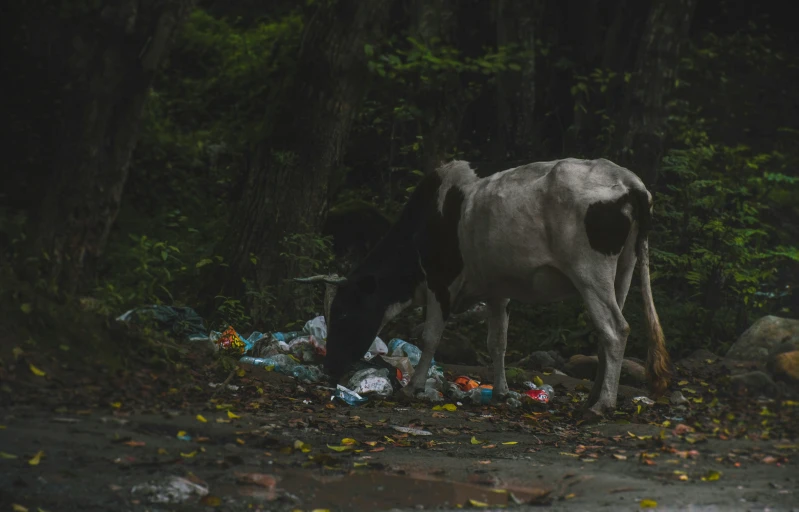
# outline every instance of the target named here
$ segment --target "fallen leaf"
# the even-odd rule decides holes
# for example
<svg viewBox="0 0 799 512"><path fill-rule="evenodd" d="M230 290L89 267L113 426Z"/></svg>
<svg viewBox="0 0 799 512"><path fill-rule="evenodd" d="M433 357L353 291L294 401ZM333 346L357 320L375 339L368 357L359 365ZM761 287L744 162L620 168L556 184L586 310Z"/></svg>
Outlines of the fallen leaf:
<svg viewBox="0 0 799 512"><path fill-rule="evenodd" d="M227 414L228 418L233 419L237 419L241 418L241 416L234 413L229 410L227 410Z"/></svg>
<svg viewBox="0 0 799 512"><path fill-rule="evenodd" d="M480 460L476 463L484 465L491 464L491 460Z"/></svg>
<svg viewBox="0 0 799 512"><path fill-rule="evenodd" d="M12 508L13 512L28 512L28 508L18 504L12 504Z"/></svg>
<svg viewBox="0 0 799 512"><path fill-rule="evenodd" d="M245 441L239 438L236 438L236 442L241 445L247 444L245 442Z"/></svg>
<svg viewBox="0 0 799 512"><path fill-rule="evenodd" d="M481 502L473 499L469 499L468 502L471 506L479 508L483 508L488 507L488 503L484 502Z"/></svg>
<svg viewBox="0 0 799 512"><path fill-rule="evenodd" d="M327 445L328 448L337 452L342 452L347 451L352 449L351 447L347 446L335 446Z"/></svg>
<svg viewBox="0 0 799 512"><path fill-rule="evenodd" d="M200 503L206 506L212 507L216 507L221 505L221 500L218 496L206 495L200 501Z"/></svg>
<svg viewBox="0 0 799 512"><path fill-rule="evenodd" d="M654 500L646 499L642 499L639 504L640 508L656 508L658 503Z"/></svg>
<svg viewBox="0 0 799 512"><path fill-rule="evenodd" d="M686 380L682 380L677 383L678 386L684 386L688 384L688 381Z"/></svg>
<svg viewBox="0 0 799 512"><path fill-rule="evenodd" d="M42 371L32 364L29 364L29 368L32 373L37 376L42 377L46 375L46 372Z"/></svg>
<svg viewBox="0 0 799 512"><path fill-rule="evenodd" d="M615 454L614 452L613 457L616 458L618 460L627 460L627 456L625 455L619 454Z"/></svg>
<svg viewBox="0 0 799 512"><path fill-rule="evenodd" d="M457 410L457 406L454 404L449 403L451 404L447 404L434 406L432 410L437 411L445 410L451 412L453 412Z"/></svg>
<svg viewBox="0 0 799 512"><path fill-rule="evenodd" d="M143 441L136 441L133 440L122 443L128 446L135 447L139 447L144 446L147 444Z"/></svg>
<svg viewBox="0 0 799 512"><path fill-rule="evenodd" d="M207 419L202 416L203 415L198 414L196 417L197 420L204 423L207 423Z"/></svg>
<svg viewBox="0 0 799 512"><path fill-rule="evenodd" d="M12 350L12 354L14 355L14 359L16 360L20 358L24 354L24 350L19 347L14 347Z"/></svg>
<svg viewBox="0 0 799 512"><path fill-rule="evenodd" d="M721 472L714 470L709 470L707 474L700 479L703 481L715 481L719 480L721 476Z"/></svg>
<svg viewBox="0 0 799 512"><path fill-rule="evenodd" d="M357 444L357 441L355 439L351 438L344 438L343 440L342 438L341 444L346 446L353 445Z"/></svg>
<svg viewBox="0 0 799 512"><path fill-rule="evenodd" d="M191 458L195 456L196 456L197 452L196 450L189 453L186 453L180 452L180 455L185 458Z"/></svg>
<svg viewBox="0 0 799 512"><path fill-rule="evenodd" d="M117 409L121 408L122 404L121 402L114 402L110 403L110 405L111 407Z"/></svg>
<svg viewBox="0 0 799 512"><path fill-rule="evenodd" d="M34 457L29 460L28 461L29 465L34 466L38 465L41 461L41 457L45 455L43 451L38 451L34 456Z"/></svg>
<svg viewBox="0 0 799 512"><path fill-rule="evenodd" d="M167 450L163 448L159 448L157 451L158 454L161 455L166 455L168 454Z"/></svg>
<svg viewBox="0 0 799 512"><path fill-rule="evenodd" d="M502 445L515 445L519 443L516 441L511 441L509 442L503 442Z"/></svg>
<svg viewBox="0 0 799 512"><path fill-rule="evenodd" d="M566 500L572 499L576 497L577 496L576 493L570 493L564 496L565 501Z"/></svg>
<svg viewBox="0 0 799 512"><path fill-rule="evenodd" d="M308 453L312 450L312 446L309 444L299 440L295 440L294 445L294 449L299 450L303 453Z"/></svg>
<svg viewBox="0 0 799 512"><path fill-rule="evenodd" d="M480 444L485 443L485 441L479 440L474 436L472 436L470 441L472 445L476 445Z"/></svg>
<svg viewBox="0 0 799 512"><path fill-rule="evenodd" d="M19 457L16 455L4 452L0 452L0 459L16 459Z"/></svg>
<svg viewBox="0 0 799 512"><path fill-rule="evenodd" d="M490 445L485 445L481 447L484 449L496 448L496 444L488 444Z"/></svg>
<svg viewBox="0 0 799 512"><path fill-rule="evenodd" d="M533 383L537 386L539 387L543 385L544 383L542 379L538 376L535 376L533 379Z"/></svg>
<svg viewBox="0 0 799 512"><path fill-rule="evenodd" d="M385 447L378 447L368 451L372 453L381 452L385 450Z"/></svg>

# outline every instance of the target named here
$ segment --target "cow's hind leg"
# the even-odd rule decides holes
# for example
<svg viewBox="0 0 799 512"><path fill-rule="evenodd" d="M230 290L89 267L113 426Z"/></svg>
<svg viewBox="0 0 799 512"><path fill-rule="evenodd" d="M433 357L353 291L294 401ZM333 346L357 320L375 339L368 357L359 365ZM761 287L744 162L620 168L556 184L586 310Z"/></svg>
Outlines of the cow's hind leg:
<svg viewBox="0 0 799 512"><path fill-rule="evenodd" d="M419 362L415 369L411 381L402 391L405 396L413 396L416 392L424 388L430 366L444 329L445 323L441 307L434 294L428 290L426 300L426 316L424 328L422 336L423 344L422 354Z"/></svg>
<svg viewBox="0 0 799 512"><path fill-rule="evenodd" d="M589 396L587 405L590 411L597 414L601 414L606 410L615 409L617 397L619 381L627 338L630 328L623 316L617 301L613 279L606 279L596 276L597 280L588 280L578 287L585 302L589 314L598 332L600 338L599 357L599 365L595 382Z"/></svg>
<svg viewBox="0 0 799 512"><path fill-rule="evenodd" d="M492 357L494 374L493 394L493 399L497 401L504 399L509 390L506 379L505 366L504 362L507 343L507 333L509 318L507 308L509 301L508 299L501 299L497 300L492 300L487 302L488 310L488 325L487 348Z"/></svg>

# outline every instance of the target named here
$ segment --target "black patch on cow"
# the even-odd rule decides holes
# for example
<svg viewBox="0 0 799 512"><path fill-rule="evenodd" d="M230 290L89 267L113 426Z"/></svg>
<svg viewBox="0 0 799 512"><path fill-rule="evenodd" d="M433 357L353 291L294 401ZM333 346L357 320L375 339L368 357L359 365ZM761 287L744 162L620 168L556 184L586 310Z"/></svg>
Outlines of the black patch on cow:
<svg viewBox="0 0 799 512"><path fill-rule="evenodd" d="M620 253L626 241L630 231L632 220L622 211L624 206L631 203L631 197L628 193L612 201L600 201L592 204L588 207L585 219L585 226L590 245L595 250L606 255L615 255Z"/></svg>
<svg viewBox="0 0 799 512"><path fill-rule="evenodd" d="M463 260L459 245L458 228L461 216L461 208L465 198L461 189L453 185L447 192L441 214L435 205L425 229L418 238L419 253L427 279L427 286L434 294L441 307L444 320L449 317L451 310L451 302L448 288L463 269Z"/></svg>
<svg viewBox="0 0 799 512"><path fill-rule="evenodd" d="M399 218L384 237L367 256L365 260L350 273L347 283L339 288L331 306L331 328L328 334L325 368L334 380L344 374L351 364L362 358L377 334L386 309L393 304L406 302L412 299L418 286L424 282L425 276L420 265L417 244L417 236L426 231L430 218L435 214L441 180L437 173L431 173L422 180L411 195Z"/></svg>

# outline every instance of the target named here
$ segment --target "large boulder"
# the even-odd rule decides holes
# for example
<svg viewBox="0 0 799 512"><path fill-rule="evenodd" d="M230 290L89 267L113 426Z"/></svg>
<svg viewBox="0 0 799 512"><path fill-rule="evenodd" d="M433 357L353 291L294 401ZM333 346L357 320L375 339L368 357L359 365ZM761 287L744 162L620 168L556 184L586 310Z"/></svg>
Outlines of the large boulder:
<svg viewBox="0 0 799 512"><path fill-rule="evenodd" d="M564 366L564 371L570 376L581 379L594 380L598 369L598 356L573 355ZM623 359L620 382L625 385L639 387L646 384L646 374L644 366L637 362L629 359Z"/></svg>
<svg viewBox="0 0 799 512"><path fill-rule="evenodd" d="M780 344L789 343L799 343L799 320L783 318L774 316L765 316L757 321L744 332L728 351L727 358L746 361L766 362L773 349Z"/></svg>

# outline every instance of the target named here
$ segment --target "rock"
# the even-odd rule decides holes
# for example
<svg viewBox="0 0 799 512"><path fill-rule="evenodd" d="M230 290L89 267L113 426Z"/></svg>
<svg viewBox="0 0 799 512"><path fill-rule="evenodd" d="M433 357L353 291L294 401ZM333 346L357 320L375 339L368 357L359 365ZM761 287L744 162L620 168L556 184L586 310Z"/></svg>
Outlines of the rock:
<svg viewBox="0 0 799 512"><path fill-rule="evenodd" d="M777 354L774 360L772 368L772 374L776 380L794 383L799 383L799 350Z"/></svg>
<svg viewBox="0 0 799 512"><path fill-rule="evenodd" d="M769 354L774 347L783 343L799 343L799 320L790 319L773 316L765 316L757 321L744 332L728 351L727 358L748 361L766 362Z"/></svg>
<svg viewBox="0 0 799 512"><path fill-rule="evenodd" d="M678 390L676 390L670 395L670 400L671 404L675 405L679 405L683 404L688 403L688 399Z"/></svg>
<svg viewBox="0 0 799 512"><path fill-rule="evenodd" d="M730 378L730 382L731 390L734 394L741 395L755 396L760 395L772 396L776 394L777 389L775 384L771 378L765 373L761 371L752 371L735 375Z"/></svg>
<svg viewBox="0 0 799 512"><path fill-rule="evenodd" d="M575 355L571 357L564 367L565 372L572 377L591 380L595 380L598 364L598 356ZM645 369L641 364L629 359L623 360L620 383L626 385L635 387L640 386L646 383L646 373Z"/></svg>
<svg viewBox="0 0 799 512"><path fill-rule="evenodd" d="M530 354L526 360L524 366L525 368L543 372L546 369L554 369L563 367L565 361L557 351L551 350L549 351L536 351Z"/></svg>
<svg viewBox="0 0 799 512"><path fill-rule="evenodd" d="M579 354L571 357L564 366L564 371L570 376L575 378L593 380L596 374L598 363L598 356L588 356Z"/></svg>

